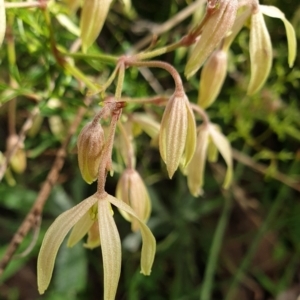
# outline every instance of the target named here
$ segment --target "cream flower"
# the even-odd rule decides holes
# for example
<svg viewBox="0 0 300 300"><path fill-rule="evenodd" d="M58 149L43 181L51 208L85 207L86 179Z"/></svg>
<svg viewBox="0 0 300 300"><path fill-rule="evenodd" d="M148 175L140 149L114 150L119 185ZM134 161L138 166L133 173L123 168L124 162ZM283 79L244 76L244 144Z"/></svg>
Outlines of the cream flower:
<svg viewBox="0 0 300 300"><path fill-rule="evenodd" d="M37 269L38 275L38 289L41 295L47 289L51 279L55 260L59 247L70 230L74 227L68 243L69 246L74 246L91 228L97 218L102 252L104 272L104 300L110 300L115 299L121 268L121 243L118 231L111 212L111 204L124 211L138 221L142 236L143 242L141 257L141 273L145 275L150 275L151 269L154 259L156 244L155 239L150 230L144 223L128 205L112 196L106 193L101 196L96 193L69 210L59 216L50 227L46 233L39 253Z"/></svg>

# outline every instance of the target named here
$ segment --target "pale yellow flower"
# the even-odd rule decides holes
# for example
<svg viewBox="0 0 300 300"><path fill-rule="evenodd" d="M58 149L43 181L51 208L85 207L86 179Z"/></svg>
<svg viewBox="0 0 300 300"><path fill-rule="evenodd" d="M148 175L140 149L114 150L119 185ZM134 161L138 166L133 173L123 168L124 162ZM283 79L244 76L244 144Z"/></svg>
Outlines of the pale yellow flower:
<svg viewBox="0 0 300 300"><path fill-rule="evenodd" d="M0 46L1 46L5 35L6 27L6 18L5 5L4 0L0 0Z"/></svg>
<svg viewBox="0 0 300 300"><path fill-rule="evenodd" d="M106 193L101 196L96 193L69 210L60 215L49 228L45 235L38 257L37 273L38 281L38 289L40 294L43 294L48 287L51 279L56 257L59 247L70 230L74 227L68 245L72 246L82 238L92 227L96 220L97 220L102 253L104 272L104 300L110 300L115 299L121 268L121 243L118 231L111 212L111 204L123 210L133 218L135 218L139 224L143 241L141 256L141 273L145 275L150 275L155 253L156 245L155 239L150 230L144 223L128 205L112 196Z"/></svg>
<svg viewBox="0 0 300 300"><path fill-rule="evenodd" d="M148 193L147 189L142 179L137 171L133 169L126 169L121 176L117 185L116 192L116 197L123 201L131 207L139 218L144 222L147 222L151 212L151 204L150 197ZM138 222L128 214L120 209L120 213L121 213L125 219L131 222L132 230L136 232L139 228L139 222Z"/></svg>
<svg viewBox="0 0 300 300"><path fill-rule="evenodd" d="M185 168L189 163L194 153L196 144L196 128L194 115L187 97L183 92L179 93L175 92L169 100L165 109L161 123L159 137L159 148L161 157L166 164L169 177L172 178L180 163Z"/></svg>
<svg viewBox="0 0 300 300"><path fill-rule="evenodd" d="M188 185L191 194L197 197L203 193L202 189L204 182L204 173L207 156L211 161L215 161L217 157L216 148L221 154L227 165L227 169L223 185L223 188L228 188L231 182L233 173L233 169L231 149L229 142L226 138L218 129L214 124L202 124L198 129L197 144L195 153L191 161L186 170ZM208 151L213 151L209 154Z"/></svg>

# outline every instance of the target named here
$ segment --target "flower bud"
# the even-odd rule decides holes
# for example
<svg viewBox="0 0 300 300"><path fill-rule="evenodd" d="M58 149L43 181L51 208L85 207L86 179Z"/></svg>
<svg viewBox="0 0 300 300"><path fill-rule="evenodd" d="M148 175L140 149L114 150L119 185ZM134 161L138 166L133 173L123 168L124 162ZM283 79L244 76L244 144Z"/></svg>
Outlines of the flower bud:
<svg viewBox="0 0 300 300"><path fill-rule="evenodd" d="M169 100L162 118L159 136L159 149L162 158L166 164L169 176L171 179L181 162L184 168L188 165L194 153L196 145L196 129L194 115L191 109L187 96L182 92L175 92Z"/></svg>
<svg viewBox="0 0 300 300"><path fill-rule="evenodd" d="M77 143L78 149L78 157L79 167L83 178L86 182L90 184L97 179L98 171L102 152L105 142L104 134L101 124L91 122L84 126L78 137Z"/></svg>
<svg viewBox="0 0 300 300"><path fill-rule="evenodd" d="M82 41L83 51L85 51L91 46L98 36L102 28L109 10L112 0L85 0L83 4L80 21L81 37Z"/></svg>
<svg viewBox="0 0 300 300"><path fill-rule="evenodd" d="M6 27L6 16L4 0L0 0L0 46L1 46L5 35Z"/></svg>
<svg viewBox="0 0 300 300"><path fill-rule="evenodd" d="M203 64L207 58L211 53L218 45L222 39L226 36L230 30L234 22L236 15L238 4L238 0L223 0L215 1L209 0L208 5L207 12L205 17L206 21L203 26L201 35L199 40L196 44L187 63L185 70L185 74L187 78L189 78L196 73ZM213 4L212 2L218 2Z"/></svg>
<svg viewBox="0 0 300 300"><path fill-rule="evenodd" d="M266 26L262 13L259 9L253 13L251 17L250 38L250 43L249 47L251 68L251 75L247 93L251 95L257 92L264 84L270 72L272 64L272 47L269 33Z"/></svg>
<svg viewBox="0 0 300 300"><path fill-rule="evenodd" d="M10 165L13 171L19 174L21 174L25 171L27 164L26 152L23 150L24 146L23 142L20 146L19 142L19 138L18 135L14 134L15 135L10 135L7 140L7 151L11 151L14 147L18 144L17 149L16 150L11 158L10 163Z"/></svg>
<svg viewBox="0 0 300 300"><path fill-rule="evenodd" d="M151 211L151 203L149 195L146 187L142 179L137 171L133 169L126 169L120 178L116 190L116 197L124 202L129 205L133 209L136 214L142 221L147 222ZM126 220L131 222L131 226L133 231L137 231L139 228L139 222L135 218L131 218L129 214L122 210L120 212Z"/></svg>
<svg viewBox="0 0 300 300"><path fill-rule="evenodd" d="M204 66L201 73L199 94L198 97L198 103L201 108L206 108L212 104L216 99L219 94L225 79L227 71L227 52L222 50L214 51Z"/></svg>

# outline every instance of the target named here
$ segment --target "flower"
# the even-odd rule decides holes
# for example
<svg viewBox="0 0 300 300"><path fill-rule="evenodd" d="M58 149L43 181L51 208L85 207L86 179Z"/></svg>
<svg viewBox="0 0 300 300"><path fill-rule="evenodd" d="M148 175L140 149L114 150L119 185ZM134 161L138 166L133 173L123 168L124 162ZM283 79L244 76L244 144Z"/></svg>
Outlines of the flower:
<svg viewBox="0 0 300 300"><path fill-rule="evenodd" d="M169 176L171 179L181 162L184 168L188 165L194 153L196 145L196 130L195 119L188 99L185 93L176 91L171 97L168 102L162 118L159 135L159 148L161 157L166 164Z"/></svg>
<svg viewBox="0 0 300 300"><path fill-rule="evenodd" d="M238 0L209 0L201 34L200 38L194 48L185 68L185 74L187 78L189 78L194 75L203 64L208 57L221 41L228 33L234 23L238 6Z"/></svg>
<svg viewBox="0 0 300 300"><path fill-rule="evenodd" d="M95 221L97 221L102 252L104 272L104 300L114 300L121 271L121 243L118 231L111 212L111 204L123 210L138 222L142 234L143 244L141 254L141 273L145 275L150 275L151 269L154 259L156 244L155 239L150 230L144 223L128 205L112 196L106 193L101 194L96 193L74 207L60 215L53 223L48 230L45 235L38 257L37 274L38 272L38 289L40 294L43 294L48 287L51 279L55 260L59 247L70 230L73 228L68 244L70 246L75 245L90 229L95 234Z"/></svg>
<svg viewBox="0 0 300 300"><path fill-rule="evenodd" d="M78 149L78 161L80 170L83 178L86 182L90 184L97 179L98 172L102 150L104 146L105 140L104 136L104 132L101 125L97 122L90 122L84 126L78 137L77 143Z"/></svg>
<svg viewBox="0 0 300 300"><path fill-rule="evenodd" d="M151 203L149 195L146 187L142 179L139 174L136 170L131 168L124 171L118 182L116 190L116 197L123 201L127 204L133 209L136 214L142 221L147 222L150 215L151 209ZM132 230L136 232L139 228L139 224L135 218L131 218L125 211L120 210L120 212L126 220L130 221L132 225Z"/></svg>
<svg viewBox="0 0 300 300"><path fill-rule="evenodd" d="M281 19L284 23L287 35L289 52L288 53L288 58L289 66L292 67L294 63L296 55L296 49L297 45L295 32L292 26L285 16L278 8L271 6L259 5L257 9L253 12L251 17L250 38L250 47L251 75L247 93L251 95L259 91L264 84L270 72L272 64L272 46L270 36L265 23L263 15L264 14L268 16Z"/></svg>
<svg viewBox="0 0 300 300"><path fill-rule="evenodd" d="M193 196L197 197L203 193L202 188L204 181L204 174L206 159L207 155L210 161L215 161L217 156L216 155L216 147L223 157L227 166L227 170L223 184L223 188L228 188L231 182L233 172L231 148L229 143L225 136L221 133L219 131L216 125L210 123L201 125L198 129L197 144L196 148L195 153L191 161L186 170L188 185L190 191Z"/></svg>
<svg viewBox="0 0 300 300"><path fill-rule="evenodd" d="M102 28L109 10L112 0L85 0L83 3L81 14L80 22L81 36L82 41L83 51L85 51L91 46L98 36Z"/></svg>
<svg viewBox="0 0 300 300"><path fill-rule="evenodd" d="M221 49L214 51L204 66L201 73L199 94L198 97L198 105L203 108L209 107L216 99L220 91L225 79L227 71L227 52Z"/></svg>

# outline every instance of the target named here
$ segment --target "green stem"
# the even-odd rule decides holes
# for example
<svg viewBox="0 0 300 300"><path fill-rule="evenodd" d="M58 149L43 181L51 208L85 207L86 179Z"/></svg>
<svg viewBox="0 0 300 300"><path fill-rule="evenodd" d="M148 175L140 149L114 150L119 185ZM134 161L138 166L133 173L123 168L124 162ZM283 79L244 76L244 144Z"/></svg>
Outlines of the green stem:
<svg viewBox="0 0 300 300"><path fill-rule="evenodd" d="M116 100L120 100L121 98L123 86L125 74L125 67L124 63L120 63L118 70L118 77L117 84L116 88L115 95Z"/></svg>
<svg viewBox="0 0 300 300"><path fill-rule="evenodd" d="M220 216L216 230L213 239L205 272L204 279L200 294L200 300L210 300L212 295L213 282L217 267L217 264L223 240L225 231L230 217L232 204L232 196L231 196L227 198L226 197L225 201L221 216Z"/></svg>
<svg viewBox="0 0 300 300"><path fill-rule="evenodd" d="M170 45L165 46L151 51L143 52L139 53L133 56L138 60L147 60L161 55L175 50L180 47L184 46L182 42L182 40L179 41L174 43Z"/></svg>
<svg viewBox="0 0 300 300"><path fill-rule="evenodd" d="M111 63L115 64L118 62L119 58L120 57L110 55L100 54L93 54L75 53L71 53L63 51L60 48L60 51L63 55L77 59L93 59L106 63Z"/></svg>
<svg viewBox="0 0 300 300"><path fill-rule="evenodd" d="M270 227L271 223L274 221L276 216L280 210L285 199L284 196L289 187L285 186L280 189L280 190L269 212L265 221L260 228L259 232L256 235L254 239L251 243L250 249L249 249L235 275L231 283L227 294L225 300L230 300L234 299L235 292L238 285L242 280L244 274L251 264L252 260L255 255L260 242L262 238Z"/></svg>

